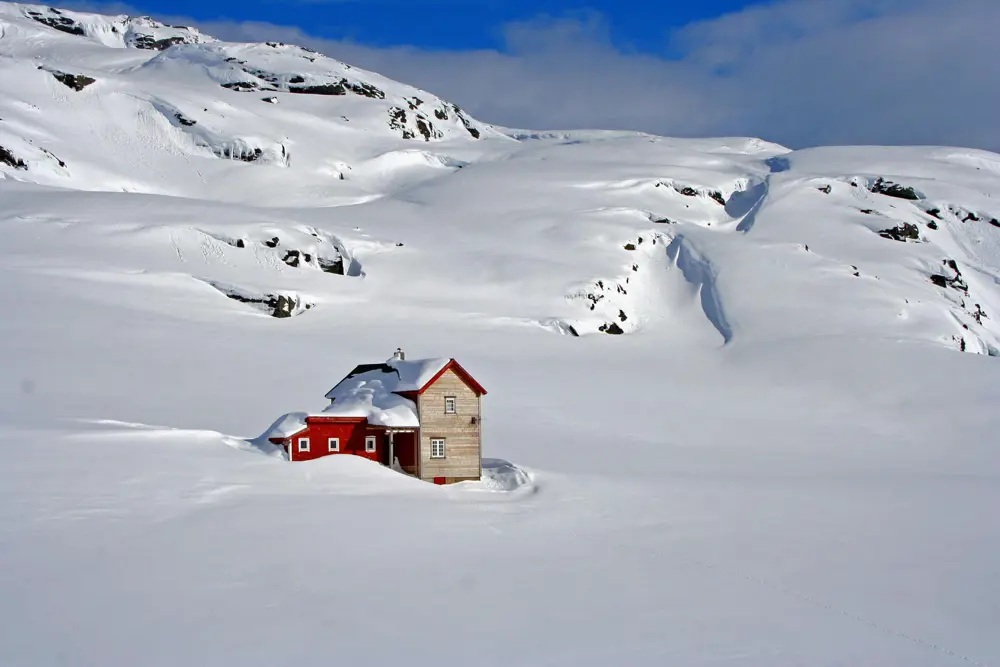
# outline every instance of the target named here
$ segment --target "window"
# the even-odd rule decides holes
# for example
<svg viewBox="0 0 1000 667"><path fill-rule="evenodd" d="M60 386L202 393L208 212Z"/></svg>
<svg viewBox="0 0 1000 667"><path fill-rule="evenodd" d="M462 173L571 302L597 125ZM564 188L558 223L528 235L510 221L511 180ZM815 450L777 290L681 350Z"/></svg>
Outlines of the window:
<svg viewBox="0 0 1000 667"><path fill-rule="evenodd" d="M456 414L456 397L445 397L445 414Z"/></svg>
<svg viewBox="0 0 1000 667"><path fill-rule="evenodd" d="M431 439L431 459L441 459L445 458L445 439L441 438Z"/></svg>
<svg viewBox="0 0 1000 667"><path fill-rule="evenodd" d="M340 438L328 438L328 446L329 452L340 452Z"/></svg>
<svg viewBox="0 0 1000 667"><path fill-rule="evenodd" d="M299 452L310 452L310 442L309 438L299 438L297 443Z"/></svg>
<svg viewBox="0 0 1000 667"><path fill-rule="evenodd" d="M377 443L376 436L366 436L365 443L365 451L368 453L372 453L376 452L377 448Z"/></svg>

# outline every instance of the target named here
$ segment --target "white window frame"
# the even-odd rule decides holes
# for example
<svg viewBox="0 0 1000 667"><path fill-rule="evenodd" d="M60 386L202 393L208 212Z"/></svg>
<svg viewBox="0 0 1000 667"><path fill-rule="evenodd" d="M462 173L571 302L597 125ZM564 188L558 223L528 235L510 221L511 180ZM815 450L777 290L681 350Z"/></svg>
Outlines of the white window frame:
<svg viewBox="0 0 1000 667"><path fill-rule="evenodd" d="M445 403L444 410L445 414L457 414L457 402L456 397L452 396L446 396L444 399Z"/></svg>
<svg viewBox="0 0 1000 667"><path fill-rule="evenodd" d="M431 438L430 443L430 459L446 459L446 438Z"/></svg>
<svg viewBox="0 0 1000 667"><path fill-rule="evenodd" d="M307 438L297 438L297 451L300 453L305 453L310 451L310 439L306 437Z"/></svg>
<svg viewBox="0 0 1000 667"><path fill-rule="evenodd" d="M332 437L328 439L328 451L332 453L340 452L340 437Z"/></svg>
<svg viewBox="0 0 1000 667"><path fill-rule="evenodd" d="M377 450L377 436L370 435L365 437L365 449L366 453L375 453Z"/></svg>

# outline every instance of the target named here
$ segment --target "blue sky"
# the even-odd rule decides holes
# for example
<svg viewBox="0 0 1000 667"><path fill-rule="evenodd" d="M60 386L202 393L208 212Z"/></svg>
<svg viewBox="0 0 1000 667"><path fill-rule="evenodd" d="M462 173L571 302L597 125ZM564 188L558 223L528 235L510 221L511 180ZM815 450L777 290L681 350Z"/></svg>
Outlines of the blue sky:
<svg viewBox="0 0 1000 667"><path fill-rule="evenodd" d="M378 47L405 45L434 49L459 50L503 47L502 27L510 23L534 20L543 15L572 18L596 14L602 15L611 40L622 49L656 52L664 51L669 31L700 19L706 19L741 9L750 3L737 0L689 0L681 2L666 0L596 0L582 3L577 0L537 0L529 2L513 0L311 0L290 3L271 0L199 2L195 0L151 0L140 5L148 13L184 15L203 21L218 20L256 21L301 27L317 37L350 40Z"/></svg>
<svg viewBox="0 0 1000 667"><path fill-rule="evenodd" d="M109 13L147 14L172 23L194 24L210 35L233 41L280 41L310 47L345 62L430 91L463 107L482 121L525 130L598 129L634 130L679 137L755 136L796 148L827 144L913 144L963 146L1000 150L1000 130L995 110L1000 107L1000 77L996 76L995 27L1000 25L1000 0L685 0L591 0L587 5L571 0L255 0L206 3L185 0L66 0L65 6Z"/></svg>

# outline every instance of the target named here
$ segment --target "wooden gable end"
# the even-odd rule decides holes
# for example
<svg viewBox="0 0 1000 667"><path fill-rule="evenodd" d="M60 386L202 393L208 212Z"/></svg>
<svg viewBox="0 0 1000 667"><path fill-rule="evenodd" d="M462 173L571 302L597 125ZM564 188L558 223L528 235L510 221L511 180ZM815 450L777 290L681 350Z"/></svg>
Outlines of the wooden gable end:
<svg viewBox="0 0 1000 667"><path fill-rule="evenodd" d="M456 361L452 359L430 380L418 391L418 394L423 394L447 373L452 370L473 392L480 396L487 394L487 391Z"/></svg>

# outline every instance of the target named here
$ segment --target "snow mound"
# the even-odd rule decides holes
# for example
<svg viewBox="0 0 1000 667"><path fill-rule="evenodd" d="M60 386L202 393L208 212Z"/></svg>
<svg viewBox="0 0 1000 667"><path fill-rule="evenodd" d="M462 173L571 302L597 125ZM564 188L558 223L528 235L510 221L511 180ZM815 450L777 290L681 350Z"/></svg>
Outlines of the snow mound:
<svg viewBox="0 0 1000 667"><path fill-rule="evenodd" d="M533 482L529 474L521 468L507 460L495 458L483 458L482 463L482 477L478 483L471 483L478 485L480 489L491 491L511 492L521 489L533 488Z"/></svg>

